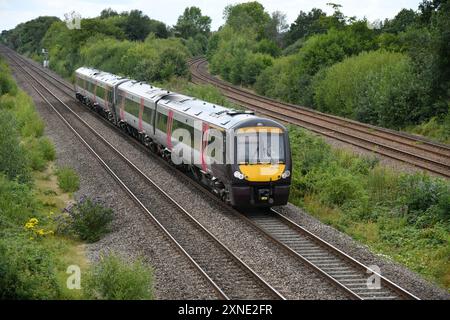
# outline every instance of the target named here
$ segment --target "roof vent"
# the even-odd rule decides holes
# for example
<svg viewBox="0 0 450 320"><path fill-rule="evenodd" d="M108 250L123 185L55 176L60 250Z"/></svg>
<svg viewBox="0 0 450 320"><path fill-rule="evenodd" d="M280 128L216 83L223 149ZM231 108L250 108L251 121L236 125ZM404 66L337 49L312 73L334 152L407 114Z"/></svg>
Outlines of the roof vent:
<svg viewBox="0 0 450 320"><path fill-rule="evenodd" d="M254 115L254 112L252 111L234 110L228 110L227 113L228 115L233 116L243 114Z"/></svg>

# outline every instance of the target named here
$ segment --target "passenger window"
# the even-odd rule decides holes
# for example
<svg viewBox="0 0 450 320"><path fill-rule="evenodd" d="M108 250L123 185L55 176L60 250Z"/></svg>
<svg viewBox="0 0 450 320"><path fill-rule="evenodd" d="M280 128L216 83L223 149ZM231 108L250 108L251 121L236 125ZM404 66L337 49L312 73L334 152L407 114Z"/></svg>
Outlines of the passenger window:
<svg viewBox="0 0 450 320"><path fill-rule="evenodd" d="M157 128L162 131L165 132L166 132L167 124L167 119L168 119L167 115L161 114L162 113L158 113L158 119Z"/></svg>

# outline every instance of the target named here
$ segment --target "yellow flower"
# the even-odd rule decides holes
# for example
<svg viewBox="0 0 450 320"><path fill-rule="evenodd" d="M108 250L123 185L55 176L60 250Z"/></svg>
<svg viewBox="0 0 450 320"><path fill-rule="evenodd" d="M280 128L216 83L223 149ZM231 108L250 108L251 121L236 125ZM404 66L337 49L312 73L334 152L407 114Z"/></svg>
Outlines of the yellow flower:
<svg viewBox="0 0 450 320"><path fill-rule="evenodd" d="M37 234L41 236L44 236L45 234L45 233L44 229L40 229L36 231Z"/></svg>
<svg viewBox="0 0 450 320"><path fill-rule="evenodd" d="M33 229L38 223L39 222L38 219L34 218L32 218L25 224L25 228L28 229Z"/></svg>

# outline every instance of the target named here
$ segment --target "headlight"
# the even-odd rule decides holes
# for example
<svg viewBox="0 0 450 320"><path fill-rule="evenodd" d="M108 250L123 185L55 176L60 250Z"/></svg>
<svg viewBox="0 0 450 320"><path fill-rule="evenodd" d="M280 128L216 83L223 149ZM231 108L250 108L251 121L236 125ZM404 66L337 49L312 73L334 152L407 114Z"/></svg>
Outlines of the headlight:
<svg viewBox="0 0 450 320"><path fill-rule="evenodd" d="M291 174L289 170L285 170L287 171L283 172L282 177L284 179L288 178L289 176L290 178L290 174Z"/></svg>
<svg viewBox="0 0 450 320"><path fill-rule="evenodd" d="M234 173L234 177L238 179L243 180L244 178L244 174L240 173L242 172L236 171Z"/></svg>

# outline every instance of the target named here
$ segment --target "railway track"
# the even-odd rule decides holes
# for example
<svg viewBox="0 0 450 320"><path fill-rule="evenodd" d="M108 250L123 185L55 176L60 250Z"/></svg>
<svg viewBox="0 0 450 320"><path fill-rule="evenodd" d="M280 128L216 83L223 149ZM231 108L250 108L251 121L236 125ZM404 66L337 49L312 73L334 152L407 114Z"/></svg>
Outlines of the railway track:
<svg viewBox="0 0 450 320"><path fill-rule="evenodd" d="M13 61L33 88L45 101L98 160L107 171L138 205L192 263L197 269L213 287L220 299L285 299L282 295L256 273L212 234L205 227L163 190L150 178L138 168L123 154L113 146L99 133L74 112L71 108L54 94L51 89L35 76L23 66L13 57L7 53L11 61Z"/></svg>
<svg viewBox="0 0 450 320"><path fill-rule="evenodd" d="M270 212L262 211L247 213L239 212L227 206L227 210L251 225L259 232L266 236L269 240L309 266L325 279L341 290L347 293L350 298L365 300L366 299L419 299L417 297L381 275L377 274L380 280L380 287L369 289L367 282L369 268L343 252L274 210ZM47 82L56 81L66 89L57 88L74 99L72 87L54 76L47 70L19 56L17 58L25 64L29 65L40 76L45 77ZM206 194L219 204L225 206L221 201L203 187L180 172L176 172L177 177L185 179L194 187ZM167 162L161 160L136 141L125 135L132 142L160 162L168 166ZM209 278L223 294L222 298L234 297L223 292L219 284L215 284L213 277ZM204 274L208 276L207 271L202 269ZM132 170L139 172L138 167ZM205 262L199 264L200 269ZM144 204L144 211L148 211ZM280 294L277 298L283 298ZM130 167L135 167L132 163ZM191 258L195 264L195 259ZM170 220L169 224L174 221Z"/></svg>
<svg viewBox="0 0 450 320"><path fill-rule="evenodd" d="M321 135L400 161L443 177L450 178L450 146L429 141L425 139L404 133L373 126L326 114L302 107L280 102L272 99L260 96L241 88L234 86L211 75L207 71L207 61L203 58L196 58L189 62L193 82L203 84L207 83L218 87L229 100L264 115L286 123L295 124Z"/></svg>
<svg viewBox="0 0 450 320"><path fill-rule="evenodd" d="M365 300L388 300L407 299L418 300L419 298L397 285L380 274L378 270L374 270L370 267L366 266L319 237L315 235L280 213L272 209L271 212L262 212L250 213L246 215L246 219L258 229L262 231L268 237L309 265L319 273L332 282L347 292L356 299ZM376 282L376 277L380 282Z"/></svg>

